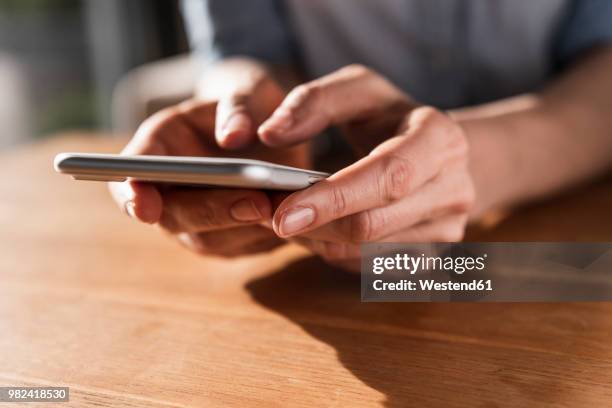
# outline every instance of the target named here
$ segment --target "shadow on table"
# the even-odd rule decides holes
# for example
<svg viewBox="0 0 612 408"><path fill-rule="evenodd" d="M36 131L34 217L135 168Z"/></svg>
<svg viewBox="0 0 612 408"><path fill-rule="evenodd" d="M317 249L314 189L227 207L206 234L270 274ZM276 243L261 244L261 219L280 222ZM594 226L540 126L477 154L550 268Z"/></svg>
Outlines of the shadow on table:
<svg viewBox="0 0 612 408"><path fill-rule="evenodd" d="M509 401L500 401L500 397L517 399L511 405L520 401L549 405L566 399L564 382L570 382L571 378L564 379L564 374L574 372L573 359L558 355L511 349L479 342L480 334L500 337L498 326L502 325L520 341L521 330L541 333L530 334L532 339L542 336L542 344L548 344L550 333L540 327L543 319L554 326L559 311L550 305L496 304L361 303L359 275L341 271L328 266L316 258L311 257L296 261L281 271L250 282L247 289L255 301L297 323L309 334L337 350L339 361L362 382L385 395L385 405L390 407L428 404L460 406L477 401L487 406L505 406ZM580 334L585 326L564 321L562 329L577 334L570 342L571 348L579 346ZM540 362L549 366L549 373L529 374Z"/></svg>

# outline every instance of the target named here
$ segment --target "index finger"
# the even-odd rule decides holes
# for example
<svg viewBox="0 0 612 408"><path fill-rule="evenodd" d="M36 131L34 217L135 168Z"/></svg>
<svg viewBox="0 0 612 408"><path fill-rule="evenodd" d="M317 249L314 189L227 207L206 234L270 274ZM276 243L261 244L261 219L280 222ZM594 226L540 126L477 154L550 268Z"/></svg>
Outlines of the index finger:
<svg viewBox="0 0 612 408"><path fill-rule="evenodd" d="M404 134L388 140L379 146L364 158L306 189L293 194L286 199L275 212L273 223L275 232L283 238L306 232L343 217L370 209L385 206L411 193L437 175L446 162L457 156L462 155L466 148L465 144L456 142L460 137L460 133L444 118L443 114L429 108L419 108L411 118L410 126Z"/></svg>
<svg viewBox="0 0 612 408"><path fill-rule="evenodd" d="M299 86L291 91L269 119L262 124L258 130L260 138L265 144L274 146L294 144L312 137L329 126L361 119L397 104L413 105L407 96L380 75L360 65L352 65L334 72L321 78Z"/></svg>
<svg viewBox="0 0 612 408"><path fill-rule="evenodd" d="M382 206L398 199L413 188L413 180L421 176L413 173L413 167L409 161L398 155L387 154L377 156L371 155L364 158L344 169L306 189L289 196L280 206L275 213L273 220L273 226L276 233L281 237L285 238L312 230L337 219L371 208Z"/></svg>

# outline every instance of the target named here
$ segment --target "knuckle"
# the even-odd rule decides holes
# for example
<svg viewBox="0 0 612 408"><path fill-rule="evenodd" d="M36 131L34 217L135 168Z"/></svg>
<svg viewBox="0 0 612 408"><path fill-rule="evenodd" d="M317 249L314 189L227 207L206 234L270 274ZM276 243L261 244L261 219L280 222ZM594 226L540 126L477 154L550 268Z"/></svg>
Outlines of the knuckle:
<svg viewBox="0 0 612 408"><path fill-rule="evenodd" d="M368 67L362 64L357 63L353 63L348 65L341 69L342 70L354 76L361 77L371 75L375 73Z"/></svg>
<svg viewBox="0 0 612 408"><path fill-rule="evenodd" d="M321 92L321 87L314 83L310 83L308 84L303 84L298 86L291 91L291 95L292 105L296 107L309 102L315 101L320 98Z"/></svg>
<svg viewBox="0 0 612 408"><path fill-rule="evenodd" d="M469 150L469 145L463 129L458 123L453 120L446 114L430 106L423 106L415 109L410 117L410 124L414 127L418 129L432 141L440 152L439 159L443 161L459 158L466 158Z"/></svg>
<svg viewBox="0 0 612 408"><path fill-rule="evenodd" d="M431 108L434 113L430 114L426 120L425 123L431 126L435 126L436 132L447 147L451 148L459 153L467 153L468 144L463 129L458 123L453 120L446 114Z"/></svg>
<svg viewBox="0 0 612 408"><path fill-rule="evenodd" d="M459 214L468 213L471 208L473 204L474 203L466 199L462 199L457 201L451 205L449 211L450 213Z"/></svg>
<svg viewBox="0 0 612 408"><path fill-rule="evenodd" d="M162 226L171 232L181 231L196 232L219 225L219 217L216 207L206 200L199 200L197 206L186 204L193 201L193 197L187 196L178 193L176 194L170 194L165 197L162 215Z"/></svg>
<svg viewBox="0 0 612 408"><path fill-rule="evenodd" d="M444 212L452 214L466 214L470 212L475 203L475 195L473 189L468 189L463 191L443 208Z"/></svg>
<svg viewBox="0 0 612 408"><path fill-rule="evenodd" d="M341 187L335 186L331 188L330 201L330 210L332 218L338 218L344 215L347 208L347 200L346 193Z"/></svg>
<svg viewBox="0 0 612 408"><path fill-rule="evenodd" d="M369 211L365 211L351 216L351 241L356 242L369 241L372 235L372 225L370 213Z"/></svg>
<svg viewBox="0 0 612 408"><path fill-rule="evenodd" d="M413 166L407 159L391 154L384 157L382 163L382 175L378 177L379 187L379 192L382 199L385 203L393 202L407 194L411 188L411 177L413 173Z"/></svg>
<svg viewBox="0 0 612 408"><path fill-rule="evenodd" d="M372 211L364 211L362 212L351 216L351 240L356 243L374 241L378 239L382 236L384 224Z"/></svg>
<svg viewBox="0 0 612 408"><path fill-rule="evenodd" d="M318 107L322 105L322 100L324 93L322 87L315 82L311 82L311 83L299 85L291 91L282 107L298 120L302 119L306 115L318 109Z"/></svg>
<svg viewBox="0 0 612 408"><path fill-rule="evenodd" d="M471 189L465 193L463 197L459 200L458 204L459 208L462 213L466 213L470 211L474 205L476 200L475 194L473 189Z"/></svg>
<svg viewBox="0 0 612 408"><path fill-rule="evenodd" d="M203 229L217 226L219 222L215 207L208 202L204 201L194 208L179 207L181 215L180 219L183 219L188 225L192 225Z"/></svg>
<svg viewBox="0 0 612 408"><path fill-rule="evenodd" d="M451 212L460 214L464 214L469 212L475 204L476 200L476 196L474 187L471 180L468 176L466 180L462 180L456 183L462 185L460 191L450 206Z"/></svg>
<svg viewBox="0 0 612 408"><path fill-rule="evenodd" d="M415 108L411 115L416 122L422 126L427 126L444 121L447 119L446 115L437 109L431 106L421 106L416 108Z"/></svg>

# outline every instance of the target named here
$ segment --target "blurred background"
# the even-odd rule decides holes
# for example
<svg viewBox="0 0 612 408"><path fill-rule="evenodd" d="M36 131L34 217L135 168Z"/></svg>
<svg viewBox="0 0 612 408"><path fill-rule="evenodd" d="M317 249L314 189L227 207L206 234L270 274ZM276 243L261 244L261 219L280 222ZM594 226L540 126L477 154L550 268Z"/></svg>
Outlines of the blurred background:
<svg viewBox="0 0 612 408"><path fill-rule="evenodd" d="M54 133L71 129L86 129L125 132L131 132L142 118L160 107L189 96L195 80L195 70L187 54L188 49L177 0L0 0L0 121L2 128L0 135L0 149L46 137ZM164 88L168 77L172 77L172 92ZM150 84L144 89L138 85L146 81Z"/></svg>

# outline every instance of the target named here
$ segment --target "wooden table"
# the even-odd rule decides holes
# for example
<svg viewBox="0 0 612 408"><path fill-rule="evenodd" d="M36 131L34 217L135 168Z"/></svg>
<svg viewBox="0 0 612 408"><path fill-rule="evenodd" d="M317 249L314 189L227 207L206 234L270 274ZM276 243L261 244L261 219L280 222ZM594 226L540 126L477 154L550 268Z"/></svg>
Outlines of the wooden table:
<svg viewBox="0 0 612 408"><path fill-rule="evenodd" d="M109 198L104 184L76 182L52 172L52 156L62 150L116 151L122 141L73 135L0 154L4 174L0 187L0 385L70 386L70 406L174 407L193 406L353 406L358 405L473 407L524 406L612 406L612 303L557 304L440 304L360 303L358 277L330 268L297 247L286 247L268 254L229 260L200 257L187 252L149 226L141 225L120 214ZM524 210L491 227L471 231L473 240L612 240L612 183L601 183Z"/></svg>

